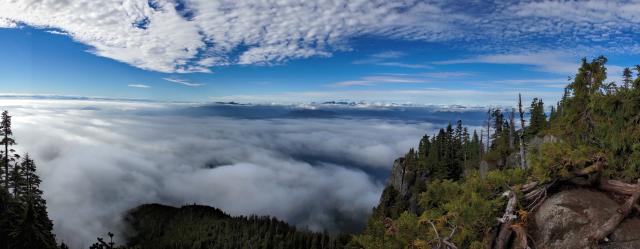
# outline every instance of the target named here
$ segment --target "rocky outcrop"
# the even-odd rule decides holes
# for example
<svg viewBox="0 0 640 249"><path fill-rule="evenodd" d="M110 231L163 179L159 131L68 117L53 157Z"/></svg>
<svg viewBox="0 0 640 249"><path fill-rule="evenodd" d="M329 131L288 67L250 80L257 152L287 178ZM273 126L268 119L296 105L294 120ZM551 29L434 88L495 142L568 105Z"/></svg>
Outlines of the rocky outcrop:
<svg viewBox="0 0 640 249"><path fill-rule="evenodd" d="M422 211L418 206L419 193L425 189L420 188L426 183L427 179L425 172L419 169L415 161L411 162L404 157L401 157L395 160L391 171L391 175L387 184L387 187L393 188L398 194L398 202L393 205L404 207L407 210L417 215L419 215Z"/></svg>
<svg viewBox="0 0 640 249"><path fill-rule="evenodd" d="M532 232L534 239L541 248L556 249L576 249L591 248L589 238L591 234L606 222L620 208L619 204L603 192L584 188L575 189L562 191L551 196L539 207L534 216L535 228ZM640 219L636 218L625 219L609 238L609 242L600 246L604 248L640 248Z"/></svg>
<svg viewBox="0 0 640 249"><path fill-rule="evenodd" d="M551 135L545 135L544 137L540 137L536 136L531 139L527 142L529 149L527 150L531 150L531 148L534 148L539 149L539 148L542 144L559 142L561 140L555 136Z"/></svg>
<svg viewBox="0 0 640 249"><path fill-rule="evenodd" d="M406 196L409 191L409 185L406 180L407 170L404 157L400 157L394 161L393 166L391 171L391 175L389 179L388 186L391 186L400 193L401 196Z"/></svg>

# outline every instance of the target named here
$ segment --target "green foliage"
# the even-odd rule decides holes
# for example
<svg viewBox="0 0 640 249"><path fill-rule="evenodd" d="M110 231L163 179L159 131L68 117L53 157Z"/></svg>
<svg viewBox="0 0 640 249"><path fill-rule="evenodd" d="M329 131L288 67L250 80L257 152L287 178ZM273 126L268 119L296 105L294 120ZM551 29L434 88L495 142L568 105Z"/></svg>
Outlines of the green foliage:
<svg viewBox="0 0 640 249"><path fill-rule="evenodd" d="M177 208L155 204L141 205L129 213L126 220L132 231L133 237L127 239L130 247L161 249L165 248L186 249L206 248L210 249L221 248L250 248L254 249L277 248L342 248L348 241L349 237L299 230L275 218L254 216L246 217L231 217L218 209L206 206L190 205Z"/></svg>
<svg viewBox="0 0 640 249"><path fill-rule="evenodd" d="M424 177L424 191L419 193L420 214L395 210L400 216L392 217L395 225L402 224L402 229L397 229L392 233L385 230L385 224L380 217L373 218L362 235L356 236L355 241L365 248L388 248L372 242L383 238L395 248L432 248L436 239L436 231L442 236L457 228L451 240L460 248L484 248L485 240L495 224L495 220L504 208L505 201L500 195L510 186L517 186L531 180L547 182L568 177L575 171L590 166L595 157L604 157L608 163L602 174L606 177L631 181L640 178L640 76L634 79L630 69L625 69L621 86L607 81L606 58L601 56L589 62L585 58L573 81L566 88L561 101L551 108L548 120L542 99L533 99L530 108L529 127L524 127L524 111L520 100L518 105L525 136L524 141L529 168L516 170L513 165L503 164L520 148L512 141L519 138L515 131L513 115L509 115L509 122L505 121L502 110L493 110L488 113L487 128L493 127L492 134L487 151L482 154L482 143L478 150L463 146L465 152L478 151L479 157L469 166L465 165L464 177L455 178L445 172L450 162L457 159L446 152L458 148L454 140L448 140L451 128L441 130L434 138L425 137L421 143L426 162L418 162L429 169ZM475 168L480 158L496 165L498 169L490 171L483 179ZM472 141L477 141L478 135L474 134ZM640 65L635 68L640 75Z"/></svg>
<svg viewBox="0 0 640 249"><path fill-rule="evenodd" d="M584 168L593 158L597 154L597 150L593 147L582 145L575 147L572 146L568 143L560 141L562 142L549 143L545 143L540 146L540 148L532 148L529 154L530 165L532 169L532 174L535 179L545 182L555 179L562 178L570 176L572 171Z"/></svg>
<svg viewBox="0 0 640 249"><path fill-rule="evenodd" d="M477 171L473 170L463 179L456 181L449 179L437 179L429 183L426 190L420 194L419 204L425 211L419 216L409 212L404 212L397 218L393 220L395 230L389 231L380 217L371 218L364 233L353 238L362 248L411 248L410 245L427 248L434 242L436 235L429 222L433 223L440 235L449 234L455 225L456 229L452 241L461 248L473 248L483 244L484 237L490 230L495 223L495 218L499 216L507 200L499 198L499 193L504 191L510 186L524 183L527 177L527 172L519 169L493 170L483 180Z"/></svg>
<svg viewBox="0 0 640 249"><path fill-rule="evenodd" d="M35 162L26 155L21 162L11 146L15 144L11 127L11 116L5 111L1 114L0 129L1 143L3 148L2 155L2 171L0 177L4 184L0 191L0 248L9 248L51 249L57 247L53 233L53 225L46 210L46 203L42 197L42 192L39 188L40 180L36 172Z"/></svg>
<svg viewBox="0 0 640 249"><path fill-rule="evenodd" d="M528 137L533 137L548 127L547 117L545 113L544 106L542 99L534 98L531 104L530 109L530 120L529 125L526 130Z"/></svg>

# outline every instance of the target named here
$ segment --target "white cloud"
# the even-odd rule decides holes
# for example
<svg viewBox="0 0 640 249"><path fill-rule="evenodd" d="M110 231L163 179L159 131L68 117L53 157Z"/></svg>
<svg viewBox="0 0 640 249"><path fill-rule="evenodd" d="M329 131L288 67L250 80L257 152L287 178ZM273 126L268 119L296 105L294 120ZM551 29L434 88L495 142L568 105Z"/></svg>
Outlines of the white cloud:
<svg viewBox="0 0 640 249"><path fill-rule="evenodd" d="M369 64L381 66L398 67L416 69L425 69L432 68L432 66L424 64L408 63L395 61L402 57L406 56L406 53L398 51L386 51L371 55L364 59L356 60L351 63L356 64Z"/></svg>
<svg viewBox="0 0 640 249"><path fill-rule="evenodd" d="M312 101L319 102L338 100L365 101L371 103L377 102L388 103L407 103L422 104L445 105L458 105L475 106L479 103L486 105L511 106L516 103L518 94L522 93L524 98L542 97L547 103L556 103L563 93L557 89L553 89L548 91L540 90L534 90L523 87L510 87L509 90L498 90L494 89L484 90L456 89L430 88L425 88L405 90L360 90L326 91L284 92L275 94L214 96L214 99L218 101L228 101L258 103L271 103L275 98L284 103L308 103Z"/></svg>
<svg viewBox="0 0 640 249"><path fill-rule="evenodd" d="M444 71L446 72L434 72L422 73L421 75L425 76L426 77L442 79L453 78L458 78L472 76L473 74L474 73L464 72L448 72Z"/></svg>
<svg viewBox="0 0 640 249"><path fill-rule="evenodd" d="M364 77L358 80L346 81L339 82L328 85L330 86L338 87L361 86L371 86L385 84L411 84L420 83L418 84L426 83L430 83L427 79L408 76L388 75L382 75L378 76L372 76Z"/></svg>
<svg viewBox="0 0 640 249"><path fill-rule="evenodd" d="M382 52L371 55L371 57L375 58L384 59L393 59L402 57L406 55L406 53L399 51L384 51L386 52Z"/></svg>
<svg viewBox="0 0 640 249"><path fill-rule="evenodd" d="M175 205L195 202L218 207L234 215L271 215L300 226L318 230L325 228L331 230L339 229L335 213L341 214L340 224L362 223L379 198L383 182L365 172L378 170L387 172L395 158L417 144L419 137L426 132L433 133L435 127L428 123L406 123L395 121L356 119L242 119L202 116L194 117L169 114L172 106L143 103L53 100L0 100L0 104L13 114L13 125L19 152L29 152L36 160L50 216L54 221L57 238L71 244L75 248L85 247L99 235L109 231L118 232L120 216L127 210L143 203L156 202ZM152 112L160 115L137 115L138 111Z"/></svg>
<svg viewBox="0 0 640 249"><path fill-rule="evenodd" d="M507 54L498 54L484 55L461 59L457 59L433 62L438 65L462 64L477 63L500 64L506 64L525 65L532 66L533 70L561 74L574 75L578 67L579 69L579 62L575 55L562 51L545 51L543 52Z"/></svg>
<svg viewBox="0 0 640 249"><path fill-rule="evenodd" d="M640 1L480 1L460 3L453 1L426 1L342 0L326 2L311 1L193 0L183 2L184 9L176 10L174 1L167 0L145 1L141 0L121 1L96 1L86 0L54 1L22 0L0 2L0 27L17 27L16 22L36 27L56 29L93 48L90 52L145 69L166 72L208 72L211 67L234 64L264 64L281 63L291 59L318 56L331 56L334 52L352 50L350 43L354 38L364 37L433 42L445 42L465 49L514 55L518 50L543 51L551 49L575 49L608 51L622 53L640 53L639 37L640 29ZM379 60L377 65L412 68L429 68L425 65L393 61L402 55L393 50L370 58ZM551 66L535 65L541 69L565 73L569 64L547 61ZM502 58L483 58L487 60L514 60L503 56Z"/></svg>
<svg viewBox="0 0 640 249"><path fill-rule="evenodd" d="M9 19L5 18L0 18L0 28L16 28L18 27L17 24L13 21Z"/></svg>
<svg viewBox="0 0 640 249"><path fill-rule="evenodd" d="M194 83L190 82L187 80L175 78L162 78L165 80L174 83L190 87L197 87L204 86L204 84L198 83Z"/></svg>
<svg viewBox="0 0 640 249"><path fill-rule="evenodd" d="M67 2L26 0L20 1L0 2L0 17L38 27L53 28L66 32L76 40L93 47L92 53L128 63L139 68L164 72L206 72L210 66L233 64L279 63L294 58L304 58L312 56L329 56L333 51L348 49L347 39L366 34L405 39L416 39L429 40L432 34L448 29L448 21L440 18L442 11L439 7L421 2L356 1L314 2L282 1L276 2L195 0L184 2L184 10L176 11L173 1L159 0L150 4L146 1L102 1L76 0ZM432 38L440 37L445 34L437 34Z"/></svg>
<svg viewBox="0 0 640 249"><path fill-rule="evenodd" d="M142 84L129 84L128 87L139 88L151 88L150 86Z"/></svg>
<svg viewBox="0 0 640 249"><path fill-rule="evenodd" d="M44 31L51 34L62 35L69 35L68 33L59 31L57 30L46 30L48 31Z"/></svg>

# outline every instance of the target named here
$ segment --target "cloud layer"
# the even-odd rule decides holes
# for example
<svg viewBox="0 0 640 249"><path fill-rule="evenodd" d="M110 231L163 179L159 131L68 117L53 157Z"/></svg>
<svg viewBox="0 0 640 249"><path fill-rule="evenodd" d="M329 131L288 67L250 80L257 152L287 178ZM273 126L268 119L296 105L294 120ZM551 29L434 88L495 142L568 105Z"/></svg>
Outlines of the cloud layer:
<svg viewBox="0 0 640 249"><path fill-rule="evenodd" d="M381 37L387 39L414 40L430 42L453 42L454 46L475 50L489 50L495 52L513 52L519 50L539 50L563 48L577 48L639 53L638 41L640 1L484 1L462 2L441 0L427 1L342 0L336 1L254 1L248 0L220 1L198 0L148 0L106 1L74 0L70 1L6 0L0 2L0 27L15 28L17 22L33 26L52 29L57 33L66 34L91 47L93 53L127 63L140 68L164 72L208 72L212 66L235 64L263 64L280 63L290 59L332 55L336 51L351 50L350 39L366 36ZM384 58L372 58L369 63L419 68L424 65L404 64Z"/></svg>
<svg viewBox="0 0 640 249"><path fill-rule="evenodd" d="M169 115L164 105L149 103L132 103L84 100L1 100L0 105L10 110L14 116L14 132L21 152L28 152L36 159L43 181L42 185L58 238L73 245L87 247L96 236L120 229L120 217L124 211L142 203L157 202L178 205L195 202L218 207L234 215L255 214L273 215L299 226L313 229L344 230L354 229L363 222L373 206L377 203L384 179L377 172L387 172L395 158L417 143L417 139L426 132L432 132L433 126L428 123L406 123L395 121L355 119L242 119L223 117L190 117Z"/></svg>

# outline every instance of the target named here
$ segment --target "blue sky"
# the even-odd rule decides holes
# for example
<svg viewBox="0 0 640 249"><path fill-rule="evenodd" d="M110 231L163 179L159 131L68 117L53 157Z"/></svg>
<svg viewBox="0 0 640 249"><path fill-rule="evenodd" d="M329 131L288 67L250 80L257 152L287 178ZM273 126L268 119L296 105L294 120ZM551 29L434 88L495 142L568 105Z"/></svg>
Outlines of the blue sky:
<svg viewBox="0 0 640 249"><path fill-rule="evenodd" d="M514 1L509 3L478 1L461 4L448 1L405 1L401 2L347 1L335 5L286 1L277 4L248 1L134 1L117 5L77 0L75 4L63 5L47 2L0 4L0 81L0 92L7 94L50 94L199 102L218 101L294 103L333 100L371 101L405 103L485 105L510 104L519 91L530 97L542 97L552 102L560 96L563 86L576 69L580 58L604 54L610 58L610 80L618 80L621 68L639 63L638 26L640 3L633 1L590 2Z"/></svg>

